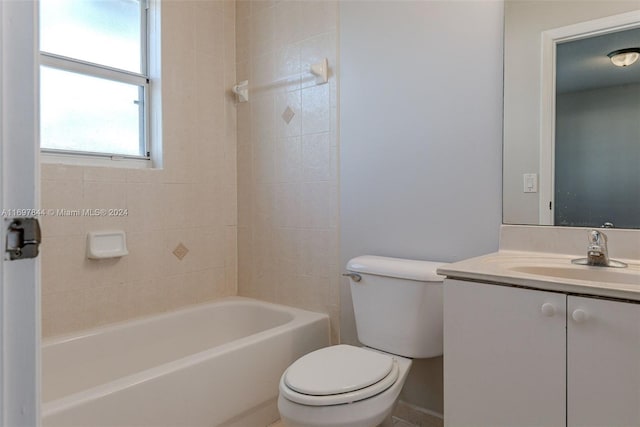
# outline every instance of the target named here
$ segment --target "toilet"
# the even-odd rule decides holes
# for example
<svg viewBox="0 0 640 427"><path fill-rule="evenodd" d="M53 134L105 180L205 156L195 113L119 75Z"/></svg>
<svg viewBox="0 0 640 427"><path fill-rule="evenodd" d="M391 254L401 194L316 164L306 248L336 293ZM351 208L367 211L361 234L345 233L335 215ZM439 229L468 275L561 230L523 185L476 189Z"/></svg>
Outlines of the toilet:
<svg viewBox="0 0 640 427"><path fill-rule="evenodd" d="M443 355L443 315L442 288L444 277L436 274L436 270L442 263L373 256L359 256L349 261L347 267L350 284L358 338L364 347L341 344L316 350L296 360L282 375L279 386L278 408L283 422L287 427L370 427L390 425L390 417L414 358L429 358Z"/></svg>

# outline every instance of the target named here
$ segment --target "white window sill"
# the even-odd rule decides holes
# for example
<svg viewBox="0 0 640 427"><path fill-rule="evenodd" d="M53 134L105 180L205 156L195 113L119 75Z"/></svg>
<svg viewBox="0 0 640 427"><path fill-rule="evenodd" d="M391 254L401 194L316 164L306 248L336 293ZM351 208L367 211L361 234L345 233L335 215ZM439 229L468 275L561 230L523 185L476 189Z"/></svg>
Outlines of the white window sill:
<svg viewBox="0 0 640 427"><path fill-rule="evenodd" d="M44 164L59 164L81 166L97 166L117 168L142 169L151 169L153 166L153 162L149 159L114 158L91 156L76 155L52 153L48 152L40 152L40 162Z"/></svg>

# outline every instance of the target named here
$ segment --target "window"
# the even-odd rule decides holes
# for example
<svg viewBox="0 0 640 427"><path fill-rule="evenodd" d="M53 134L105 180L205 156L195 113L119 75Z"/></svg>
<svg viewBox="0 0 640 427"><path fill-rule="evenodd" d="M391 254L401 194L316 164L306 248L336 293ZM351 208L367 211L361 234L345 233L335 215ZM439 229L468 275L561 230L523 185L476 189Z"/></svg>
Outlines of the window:
<svg viewBox="0 0 640 427"><path fill-rule="evenodd" d="M77 154L118 158L136 158L149 159L149 116L148 31L148 13L147 0L40 0L40 100L41 148L43 152L63 154Z"/></svg>

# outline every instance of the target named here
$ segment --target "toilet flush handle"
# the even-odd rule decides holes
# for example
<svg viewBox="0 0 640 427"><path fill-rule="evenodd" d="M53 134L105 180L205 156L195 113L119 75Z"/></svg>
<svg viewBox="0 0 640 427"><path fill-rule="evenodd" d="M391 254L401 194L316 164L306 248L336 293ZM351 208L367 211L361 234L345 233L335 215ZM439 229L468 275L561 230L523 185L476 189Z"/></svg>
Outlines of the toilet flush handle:
<svg viewBox="0 0 640 427"><path fill-rule="evenodd" d="M346 273L342 274L342 276L348 277L355 282L360 282L362 278L359 274L351 272Z"/></svg>

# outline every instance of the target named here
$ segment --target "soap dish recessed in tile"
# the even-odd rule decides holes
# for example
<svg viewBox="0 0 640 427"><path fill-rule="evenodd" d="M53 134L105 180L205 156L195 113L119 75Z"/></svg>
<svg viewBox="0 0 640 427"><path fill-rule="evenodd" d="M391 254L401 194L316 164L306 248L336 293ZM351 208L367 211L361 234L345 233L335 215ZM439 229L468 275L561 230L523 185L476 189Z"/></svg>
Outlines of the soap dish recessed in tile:
<svg viewBox="0 0 640 427"><path fill-rule="evenodd" d="M87 236L87 257L90 259L103 259L123 257L128 254L126 243L126 236L124 231L120 230L115 230L113 231L109 231L89 232Z"/></svg>

